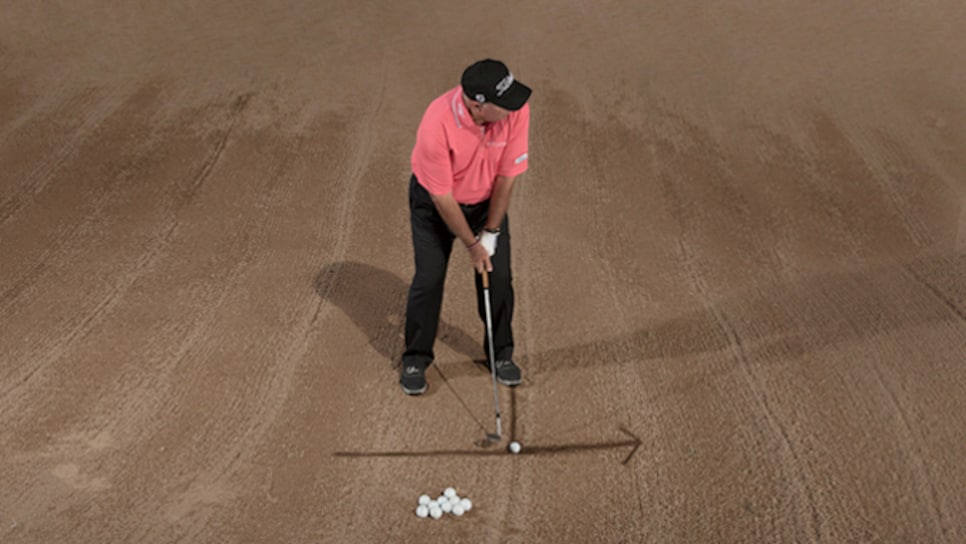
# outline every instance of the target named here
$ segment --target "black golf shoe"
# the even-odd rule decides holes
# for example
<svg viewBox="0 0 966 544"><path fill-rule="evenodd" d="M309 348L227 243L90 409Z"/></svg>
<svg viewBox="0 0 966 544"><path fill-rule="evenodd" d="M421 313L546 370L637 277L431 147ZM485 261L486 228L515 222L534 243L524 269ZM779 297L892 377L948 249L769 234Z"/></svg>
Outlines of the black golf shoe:
<svg viewBox="0 0 966 544"><path fill-rule="evenodd" d="M428 388L425 378L425 364L419 363L412 363L408 364L404 363L400 372L400 384L404 392L409 395L419 395L425 392Z"/></svg>
<svg viewBox="0 0 966 544"><path fill-rule="evenodd" d="M495 362L496 372L496 378L499 383L508 386L515 386L521 384L521 371L512 360L498 360Z"/></svg>

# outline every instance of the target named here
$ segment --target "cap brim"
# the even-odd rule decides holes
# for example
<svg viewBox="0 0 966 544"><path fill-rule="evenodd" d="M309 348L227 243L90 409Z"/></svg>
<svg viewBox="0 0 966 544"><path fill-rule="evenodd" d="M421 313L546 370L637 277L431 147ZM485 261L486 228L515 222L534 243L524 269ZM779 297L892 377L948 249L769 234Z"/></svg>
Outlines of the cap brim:
<svg viewBox="0 0 966 544"><path fill-rule="evenodd" d="M531 95L531 88L515 80L506 93L497 99L490 101L500 107L512 111L516 111L523 107Z"/></svg>

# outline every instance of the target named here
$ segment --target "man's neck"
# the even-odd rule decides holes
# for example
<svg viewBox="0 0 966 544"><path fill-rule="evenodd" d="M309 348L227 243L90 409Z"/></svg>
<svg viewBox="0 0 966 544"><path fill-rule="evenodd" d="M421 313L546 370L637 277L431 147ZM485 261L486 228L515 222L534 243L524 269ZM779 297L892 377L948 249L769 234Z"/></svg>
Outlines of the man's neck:
<svg viewBox="0 0 966 544"><path fill-rule="evenodd" d="M464 94L461 95L463 102L464 106L469 113L472 119L476 125L481 126L485 124L478 112L477 112L473 106L474 102L470 101L468 97Z"/></svg>

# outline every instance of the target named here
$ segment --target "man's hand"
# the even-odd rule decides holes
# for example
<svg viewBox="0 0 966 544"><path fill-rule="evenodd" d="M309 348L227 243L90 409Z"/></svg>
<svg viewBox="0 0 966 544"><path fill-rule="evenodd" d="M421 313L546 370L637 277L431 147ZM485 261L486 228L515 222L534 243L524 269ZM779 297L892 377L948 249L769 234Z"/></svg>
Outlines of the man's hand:
<svg viewBox="0 0 966 544"><path fill-rule="evenodd" d="M493 271L492 264L487 250L479 240L478 242L472 245L468 248L472 264L478 273L482 273L484 269L489 272Z"/></svg>
<svg viewBox="0 0 966 544"><path fill-rule="evenodd" d="M493 257L496 251L499 232L492 232L484 229L480 234L478 239L480 244L487 250L489 257Z"/></svg>

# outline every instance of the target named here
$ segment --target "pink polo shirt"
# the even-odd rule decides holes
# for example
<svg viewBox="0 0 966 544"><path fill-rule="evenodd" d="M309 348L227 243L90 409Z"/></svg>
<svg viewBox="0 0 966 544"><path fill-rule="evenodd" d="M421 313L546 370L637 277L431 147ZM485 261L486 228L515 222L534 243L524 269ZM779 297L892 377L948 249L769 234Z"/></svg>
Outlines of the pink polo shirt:
<svg viewBox="0 0 966 544"><path fill-rule="evenodd" d="M420 184L431 194L440 195L451 193L460 204L474 204L490 198L497 175L512 177L524 172L528 165L528 149L529 103L498 122L477 126L463 104L461 87L457 86L430 103L417 130L416 141L411 157L412 169Z"/></svg>

